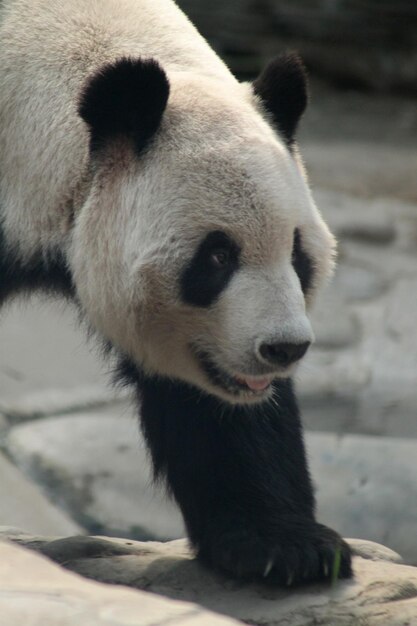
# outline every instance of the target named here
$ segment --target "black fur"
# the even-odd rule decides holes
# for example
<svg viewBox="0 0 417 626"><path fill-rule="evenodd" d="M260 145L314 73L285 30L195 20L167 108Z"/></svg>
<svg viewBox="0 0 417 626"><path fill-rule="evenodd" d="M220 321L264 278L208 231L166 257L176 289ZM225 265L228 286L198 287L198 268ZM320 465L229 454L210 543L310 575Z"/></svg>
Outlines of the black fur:
<svg viewBox="0 0 417 626"><path fill-rule="evenodd" d="M330 578L337 553L341 555L340 577L350 577L351 571L349 547L335 532L317 523L314 518L314 497L306 463L300 420L291 381L287 380L275 383L276 402L246 407L228 405L184 383L146 376L125 360L120 367L120 377L136 387L141 406L142 428L151 452L156 478L165 477L170 490L181 508L190 538L201 561L224 572L243 579L255 579L267 575L268 579L279 584L289 584Z"/></svg>
<svg viewBox="0 0 417 626"><path fill-rule="evenodd" d="M0 223L0 306L8 298L18 293L34 291L40 289L52 293L58 293L70 297L74 295L74 286L64 258L61 253L45 255L39 254L34 255L29 261L23 263L19 256L7 247L2 227Z"/></svg>
<svg viewBox="0 0 417 626"><path fill-rule="evenodd" d="M294 238L292 256L292 263L300 281L303 293L306 294L312 285L314 274L313 264L307 253L303 250L301 234L298 228L294 233Z"/></svg>
<svg viewBox="0 0 417 626"><path fill-rule="evenodd" d="M290 149L293 145L296 131L301 116L306 108L308 100L307 83L305 68L299 56L290 52L281 55L269 63L253 84L254 93L259 96L267 110L271 115L274 123Z"/></svg>
<svg viewBox="0 0 417 626"><path fill-rule="evenodd" d="M230 237L221 231L213 231L206 236L197 249L193 257L182 273L180 280L180 290L183 301L194 306L207 307L214 303L229 282L234 272L238 269L240 249ZM220 252L225 255L226 261L223 266L217 266L213 261L213 256Z"/></svg>
<svg viewBox="0 0 417 626"><path fill-rule="evenodd" d="M103 66L97 74L90 78L81 96L79 106L79 114L89 126L91 135L90 146L93 151L99 149L110 138L121 136L132 138L137 152L141 152L147 145L159 127L169 96L169 83L164 71L154 59L145 60L141 59L122 58L114 63Z"/></svg>

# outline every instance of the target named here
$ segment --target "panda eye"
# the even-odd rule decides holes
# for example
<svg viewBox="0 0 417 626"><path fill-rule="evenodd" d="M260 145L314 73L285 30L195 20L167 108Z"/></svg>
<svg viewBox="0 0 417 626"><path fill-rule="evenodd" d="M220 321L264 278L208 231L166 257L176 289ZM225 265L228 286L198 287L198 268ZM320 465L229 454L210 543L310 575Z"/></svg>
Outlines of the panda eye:
<svg viewBox="0 0 417 626"><path fill-rule="evenodd" d="M302 236L299 228L296 228L294 234L294 238L292 254L292 265L299 278L302 290L305 295L312 285L314 275L314 268L312 260L303 248Z"/></svg>
<svg viewBox="0 0 417 626"><path fill-rule="evenodd" d="M229 264L230 260L230 250L223 248L221 249L217 249L211 252L210 257L210 261L212 265L216 268L221 269L225 267Z"/></svg>
<svg viewBox="0 0 417 626"><path fill-rule="evenodd" d="M221 231L210 231L200 243L192 257L184 269L180 278L180 289L183 302L200 307L207 307L213 304L227 286L234 273L238 270L240 263L240 247L229 235Z"/></svg>

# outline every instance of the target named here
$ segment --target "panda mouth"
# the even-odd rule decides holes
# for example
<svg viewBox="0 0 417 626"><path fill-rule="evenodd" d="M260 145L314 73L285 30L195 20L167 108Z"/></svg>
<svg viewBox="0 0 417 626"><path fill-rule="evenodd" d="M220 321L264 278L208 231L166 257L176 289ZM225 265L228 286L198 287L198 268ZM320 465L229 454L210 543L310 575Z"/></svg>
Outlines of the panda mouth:
<svg viewBox="0 0 417 626"><path fill-rule="evenodd" d="M275 378L273 375L258 377L239 374L233 376L217 366L206 352L198 350L194 351L201 367L212 384L235 396L244 394L253 397L261 397L266 395L269 391Z"/></svg>
<svg viewBox="0 0 417 626"><path fill-rule="evenodd" d="M239 385L253 393L257 393L264 392L272 385L273 377L265 377L259 378L251 376L237 376L233 378Z"/></svg>

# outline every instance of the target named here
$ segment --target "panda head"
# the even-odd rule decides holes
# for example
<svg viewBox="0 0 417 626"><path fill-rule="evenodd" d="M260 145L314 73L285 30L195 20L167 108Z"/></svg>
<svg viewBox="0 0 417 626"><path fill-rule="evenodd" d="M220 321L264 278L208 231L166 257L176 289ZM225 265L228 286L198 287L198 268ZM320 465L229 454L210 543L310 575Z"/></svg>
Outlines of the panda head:
<svg viewBox="0 0 417 626"><path fill-rule="evenodd" d="M156 61L123 59L105 67L89 80L81 96L79 111L89 130L91 177L85 199L76 216L70 259L80 305L95 328L119 350L126 354L148 374L181 380L231 403L259 402L271 396L273 379L290 376L313 339L307 312L317 290L331 270L334 243L311 198L293 142L296 125L307 101L303 68L295 56L287 56L274 61L250 88L231 79L229 84L183 72L171 72L169 79Z"/></svg>

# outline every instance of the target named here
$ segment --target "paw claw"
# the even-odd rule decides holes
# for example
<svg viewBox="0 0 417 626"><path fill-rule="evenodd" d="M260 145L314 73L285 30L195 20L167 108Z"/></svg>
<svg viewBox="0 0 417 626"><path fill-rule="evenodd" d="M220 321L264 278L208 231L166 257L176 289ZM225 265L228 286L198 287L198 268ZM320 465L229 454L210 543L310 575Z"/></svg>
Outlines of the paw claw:
<svg viewBox="0 0 417 626"><path fill-rule="evenodd" d="M300 519L294 532L294 524L289 528L284 524L277 528L275 533L270 532L265 536L249 527L241 529L236 523L231 531L218 532L205 547L207 552L200 552L199 557L209 565L241 580L259 580L266 579L273 584L288 587L302 583L326 581L330 584L340 578L348 578L352 575L350 552L349 546L334 531L311 520Z"/></svg>

